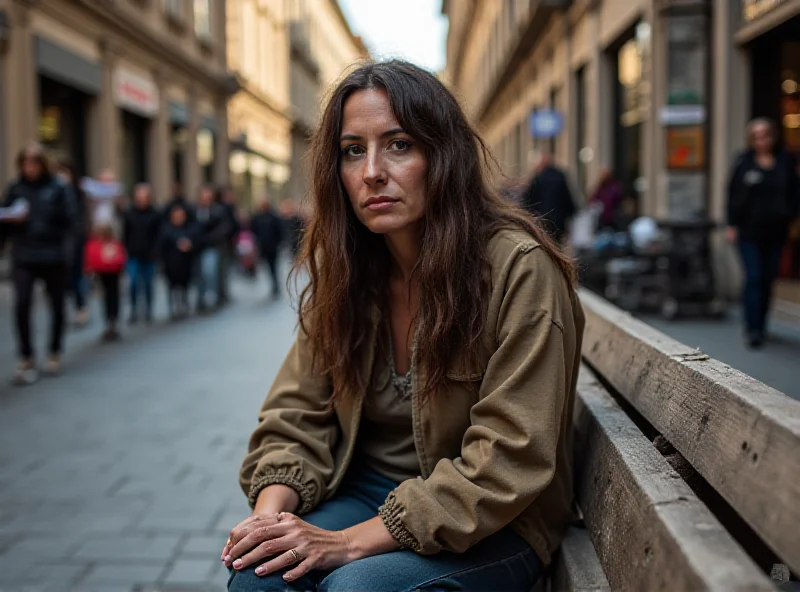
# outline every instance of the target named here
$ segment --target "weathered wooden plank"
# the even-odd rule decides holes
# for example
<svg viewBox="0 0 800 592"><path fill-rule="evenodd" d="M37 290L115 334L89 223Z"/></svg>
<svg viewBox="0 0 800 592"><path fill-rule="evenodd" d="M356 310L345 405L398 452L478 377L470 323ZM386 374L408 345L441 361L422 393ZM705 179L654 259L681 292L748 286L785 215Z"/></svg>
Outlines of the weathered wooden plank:
<svg viewBox="0 0 800 592"><path fill-rule="evenodd" d="M606 577L586 529L570 528L565 535L556 564L550 592L611 592L611 588Z"/></svg>
<svg viewBox="0 0 800 592"><path fill-rule="evenodd" d="M769 580L727 532L595 378L588 368L582 367L575 412L576 442L576 494L591 538L612 589L641 592L661 590L710 590L724 592L773 589Z"/></svg>
<svg viewBox="0 0 800 592"><path fill-rule="evenodd" d="M662 334L591 293L585 291L580 294L588 318L583 347L584 358L672 444L794 572L800 573L800 408L800 403L742 373L727 366Z"/></svg>

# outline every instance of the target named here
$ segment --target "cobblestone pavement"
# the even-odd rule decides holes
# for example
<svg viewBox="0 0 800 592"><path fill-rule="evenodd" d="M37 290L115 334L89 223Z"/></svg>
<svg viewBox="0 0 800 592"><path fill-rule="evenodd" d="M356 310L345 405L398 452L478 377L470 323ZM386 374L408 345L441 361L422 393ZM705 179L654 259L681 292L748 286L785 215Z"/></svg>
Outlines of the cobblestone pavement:
<svg viewBox="0 0 800 592"><path fill-rule="evenodd" d="M229 529L249 513L237 480L238 467L257 416L257 410L292 340L295 320L288 301L268 302L264 283L237 286L236 303L214 316L128 331L122 343L98 345L99 327L69 337L64 375L21 389L9 387L7 376L14 362L7 294L0 318L0 431L0 592L127 592L224 590L227 574L218 558Z"/></svg>

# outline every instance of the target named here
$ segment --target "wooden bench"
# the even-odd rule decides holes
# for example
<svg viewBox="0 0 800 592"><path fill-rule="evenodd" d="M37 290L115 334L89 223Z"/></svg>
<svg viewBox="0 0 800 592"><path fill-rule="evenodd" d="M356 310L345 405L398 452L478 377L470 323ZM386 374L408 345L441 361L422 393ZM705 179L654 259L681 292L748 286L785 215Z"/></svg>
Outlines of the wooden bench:
<svg viewBox="0 0 800 592"><path fill-rule="evenodd" d="M800 403L771 388L660 333L588 291L581 294L587 318L581 371L573 421L575 429L575 494L584 525L569 529L548 585L550 591L671 591L800 590L796 577L800 572Z"/></svg>

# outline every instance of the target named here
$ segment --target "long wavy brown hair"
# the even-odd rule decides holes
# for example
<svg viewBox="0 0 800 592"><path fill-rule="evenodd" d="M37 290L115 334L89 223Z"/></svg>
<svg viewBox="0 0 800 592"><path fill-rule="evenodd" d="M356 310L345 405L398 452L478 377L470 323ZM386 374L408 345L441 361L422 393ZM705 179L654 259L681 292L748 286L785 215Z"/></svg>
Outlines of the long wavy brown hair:
<svg viewBox="0 0 800 592"><path fill-rule="evenodd" d="M371 233L355 216L340 176L340 138L345 102L355 92L366 89L385 90L394 114L404 130L420 144L427 160L426 198L421 255L412 275L419 282L420 308L412 324L416 337L417 366L425 368L427 380L419 394L423 399L437 391L446 382L446 373L454 355L465 356L467 364L477 363L491 290L490 263L487 250L490 237L502 228L521 228L535 238L560 269L571 287L576 282L573 263L533 218L501 199L487 181L489 167L494 161L482 140L470 126L455 98L435 76L403 60L362 65L345 77L332 92L312 141L310 165L313 212L296 270L306 270L309 280L300 295L299 315L301 328L308 336L315 369L330 376L333 386L332 405L365 391L370 382L364 362L372 323L371 310L386 310L391 259L383 236Z"/></svg>

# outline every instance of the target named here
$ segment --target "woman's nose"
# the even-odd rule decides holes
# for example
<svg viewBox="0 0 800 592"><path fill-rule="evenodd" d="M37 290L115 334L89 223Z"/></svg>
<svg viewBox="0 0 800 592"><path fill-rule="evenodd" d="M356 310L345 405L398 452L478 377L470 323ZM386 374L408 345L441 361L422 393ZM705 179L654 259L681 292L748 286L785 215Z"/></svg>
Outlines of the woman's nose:
<svg viewBox="0 0 800 592"><path fill-rule="evenodd" d="M383 165L382 159L379 154L372 152L367 154L364 164L364 168L362 173L362 177L365 183L369 185L384 183L386 177Z"/></svg>

